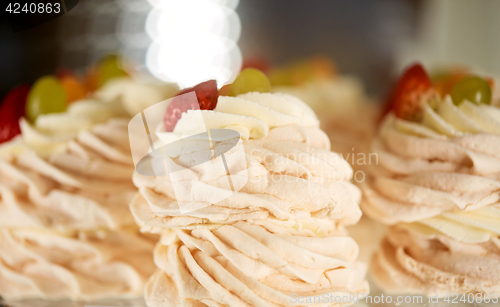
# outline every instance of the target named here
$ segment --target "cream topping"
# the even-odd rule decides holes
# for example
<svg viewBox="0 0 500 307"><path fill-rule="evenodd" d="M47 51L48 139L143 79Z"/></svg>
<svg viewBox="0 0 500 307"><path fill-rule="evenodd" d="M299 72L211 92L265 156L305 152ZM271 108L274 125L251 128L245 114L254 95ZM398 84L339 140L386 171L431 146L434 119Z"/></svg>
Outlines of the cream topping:
<svg viewBox="0 0 500 307"><path fill-rule="evenodd" d="M313 111L302 101L290 95L284 94L256 93L242 94L237 97L229 97L223 96L219 97L217 105L213 111L203 110L190 110L182 114L172 133L165 132L161 125L157 130L157 136L166 143L172 142L174 135L179 139L195 130L218 129L230 129L238 131L244 140L266 138L270 130L280 127L293 126L299 126L308 134L317 142L316 147L329 148L330 144L325 134L319 128L319 122ZM203 122L199 121L202 117Z"/></svg>
<svg viewBox="0 0 500 307"><path fill-rule="evenodd" d="M464 242L483 242L499 234L496 224L500 224L500 218L495 205L500 199L500 112L497 107L486 105L478 105L465 101L457 108L447 96L435 110L425 104L422 123L409 122L389 115L382 124L379 137L372 143L372 150L378 153L380 166L372 168L371 179L363 187L367 197L363 205L364 211L376 219L387 224L419 222Z"/></svg>
<svg viewBox="0 0 500 307"><path fill-rule="evenodd" d="M222 161L220 156L203 164L194 163L195 167L191 166L196 159L201 159L205 151L194 141L185 145L171 157L175 169L192 168L190 178L196 178L196 201L179 198L174 189L174 181L168 176L161 177L145 176L136 172L133 179L142 196L135 199L131 207L133 213L140 226L156 232L165 227L193 228L203 225L228 223L240 220L274 218L282 220L293 219L334 219L339 224L353 224L359 220L360 211L357 205L360 197L359 190L349 182L353 175L350 165L337 154L330 152L328 139L318 127L318 122L312 111L301 101L288 95L274 94L251 93L235 97L219 97L218 107L213 111L190 111L183 114L172 133L157 131L158 137L166 143L180 138L186 134L193 135L192 131L198 129L201 120L194 120L202 114L206 129L223 128L239 131L242 139L242 151L230 150L223 155L229 165L243 154L243 165L238 165L237 172L231 174L233 182L239 178L247 180L240 190L233 193L228 189L226 171L215 166ZM178 202L190 202L195 210L183 213ZM227 145L224 141L216 140L212 145L215 152ZM216 197L229 193L227 198L220 200Z"/></svg>
<svg viewBox="0 0 500 307"><path fill-rule="evenodd" d="M62 231L74 229L91 229L103 227L115 229L121 226L133 224L133 220L128 211L127 205L137 191L130 180L134 169L127 147L127 121L116 119L104 124L96 125L89 130L79 132L76 137L67 143L65 150L53 153L45 160L20 139L2 146L1 151L5 154L4 159L0 159L0 227L34 227L58 229Z"/></svg>
<svg viewBox="0 0 500 307"><path fill-rule="evenodd" d="M337 154L329 151L329 142L313 112L301 101L289 95L250 93L236 97L219 97L217 108L212 111L189 111L184 113L171 134L157 128L157 137L166 144L176 141L177 147L165 147L159 157L167 161L169 176L148 176L135 172L133 179L140 192L131 205L131 211L143 231L163 234L155 250L155 262L158 269L146 287L146 300L149 306L177 306L187 301L195 305L222 306L294 306L290 298L291 292L300 295L320 295L324 293L341 296L368 292L368 285L364 279L365 266L357 261L358 247L354 240L346 236L344 225L355 224L359 219L361 213L357 205L361 197L359 189L349 182L353 175L352 167ZM238 132L237 141L226 139L214 129L230 129ZM211 144L203 148L208 135L200 134L210 128ZM179 185L183 189L196 188L186 195L178 192ZM241 189L231 192L242 179ZM183 211L184 206L189 206L193 210ZM223 153L215 158L211 153ZM227 167L217 167L223 162ZM233 184L229 188L228 177ZM182 144L178 143L181 138L185 138ZM179 171L183 174L179 182Z"/></svg>
<svg viewBox="0 0 500 307"><path fill-rule="evenodd" d="M109 83L90 97L70 104L66 112L40 115L33 125L23 118L20 122L23 141L41 156L46 157L55 152L64 150L67 143L80 132L87 130L95 124L103 123L112 118L129 118L152 104L160 102L174 95L175 86L169 85L157 85L137 82L127 78L113 81Z"/></svg>
<svg viewBox="0 0 500 307"><path fill-rule="evenodd" d="M80 299L141 295L144 283L154 268L150 255L154 242L138 234L133 218L127 206L138 191L130 180L134 169L130 152L127 127L134 97L141 96L140 103L151 105L167 98L162 87L134 86L130 80L121 80L109 84L91 97L71 104L66 112L39 116L34 124L22 119L20 123L22 134L11 141L0 146L0 295L8 299L18 299L32 297L55 299L63 298ZM122 92L124 86L131 90Z"/></svg>

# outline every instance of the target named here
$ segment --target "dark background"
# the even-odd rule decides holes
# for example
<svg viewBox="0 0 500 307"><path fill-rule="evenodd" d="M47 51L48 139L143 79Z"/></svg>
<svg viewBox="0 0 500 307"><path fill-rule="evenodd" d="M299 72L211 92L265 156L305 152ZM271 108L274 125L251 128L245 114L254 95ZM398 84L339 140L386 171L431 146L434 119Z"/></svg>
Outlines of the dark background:
<svg viewBox="0 0 500 307"><path fill-rule="evenodd" d="M384 93L389 85L398 46L415 35L422 1L417 0L240 0L237 10L242 24L242 31L239 44L244 57L263 56L273 64L282 64L297 58L307 57L319 53L329 56L334 59L341 73L358 76L365 84L369 93L376 96ZM3 14L0 23L0 98L16 85L25 82L31 83L42 75L54 73L58 67L65 67L81 72L107 51L119 50L122 46L123 36L139 33L142 29L149 5L146 0L80 0L79 4L70 12L44 24L13 34ZM147 43L134 47L135 61L141 64ZM125 13L132 17L125 29L119 18Z"/></svg>

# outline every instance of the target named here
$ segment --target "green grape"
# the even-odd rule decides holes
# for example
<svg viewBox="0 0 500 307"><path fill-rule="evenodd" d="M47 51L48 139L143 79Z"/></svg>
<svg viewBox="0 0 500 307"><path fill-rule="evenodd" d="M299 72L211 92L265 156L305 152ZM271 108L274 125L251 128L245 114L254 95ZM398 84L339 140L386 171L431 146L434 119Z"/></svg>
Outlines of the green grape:
<svg viewBox="0 0 500 307"><path fill-rule="evenodd" d="M235 96L250 92L260 92L262 93L271 91L271 85L269 80L265 74L259 70L253 68L249 68L242 71L237 77L231 85L229 89L229 96Z"/></svg>
<svg viewBox="0 0 500 307"><path fill-rule="evenodd" d="M29 120L34 122L38 116L44 114L64 112L67 108L66 99L66 94L62 85L54 76L45 76L38 79L33 86L28 95L26 106L26 114Z"/></svg>
<svg viewBox="0 0 500 307"><path fill-rule="evenodd" d="M115 78L128 76L127 72L122 68L122 61L123 61L121 57L116 55L108 55L100 60L98 66L99 86L103 86L105 84L109 81Z"/></svg>
<svg viewBox="0 0 500 307"><path fill-rule="evenodd" d="M451 96L453 101L455 105L459 105L465 100L472 102L479 105L481 103L487 104L491 104L492 91L490 86L488 82L480 77L474 76L469 76L464 78L460 81L452 88L451 92Z"/></svg>

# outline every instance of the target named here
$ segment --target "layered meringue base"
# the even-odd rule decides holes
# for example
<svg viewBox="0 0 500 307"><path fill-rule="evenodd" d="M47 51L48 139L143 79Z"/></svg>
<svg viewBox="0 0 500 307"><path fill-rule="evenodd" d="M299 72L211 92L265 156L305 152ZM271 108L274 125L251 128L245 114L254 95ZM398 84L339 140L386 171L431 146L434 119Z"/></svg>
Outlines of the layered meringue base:
<svg viewBox="0 0 500 307"><path fill-rule="evenodd" d="M292 296L315 296L327 293L340 296L368 292L368 285L364 278L367 266L357 261L358 246L352 238L346 236L342 229L333 230L326 236L318 236L307 229L284 227L268 219L259 221L239 221L210 229L204 228L189 230L165 230L160 241L155 250L155 263L159 268L146 285L146 299L148 306L301 306L293 303Z"/></svg>
<svg viewBox="0 0 500 307"><path fill-rule="evenodd" d="M391 226L379 249L372 258L371 267L372 275L379 286L386 292L415 293L444 297L456 293L467 293L500 294L500 236L491 237L488 241L477 243L465 243L452 238L444 234L438 233L433 229L424 225L412 225L402 224L395 226Z"/></svg>
<svg viewBox="0 0 500 307"><path fill-rule="evenodd" d="M379 134L372 144L372 149L379 157L379 164L370 168L368 180L362 184L364 199L361 205L364 213L380 222L391 226L380 248L372 260L373 276L384 290L402 293L420 293L444 296L455 293L498 293L500 289L500 206L499 156L497 148L500 143L498 110L495 106L478 105L465 101L457 108L448 96L433 109L427 104L423 105L423 120L419 123L400 119L390 113L382 123Z"/></svg>
<svg viewBox="0 0 500 307"><path fill-rule="evenodd" d="M158 236L140 234L127 206L137 192L131 180L134 169L129 142L128 126L130 117L146 107L173 96L178 90L177 86L169 84L156 84L124 78L114 80L82 99L71 103L65 112L39 115L34 123L21 118L20 122L21 134L0 146L0 296L8 301L22 299L59 299L88 300L137 297L143 296L144 285L155 269L152 254Z"/></svg>
<svg viewBox="0 0 500 307"><path fill-rule="evenodd" d="M163 144L169 144L169 150L158 159L151 153L148 167L136 171L132 179L140 193L129 206L141 231L162 234L154 253L157 270L146 286L146 299L148 306L232 306L298 306L293 296L345 296L368 293L368 285L364 278L366 266L356 261L359 252L356 242L346 234L344 227L357 223L362 215L358 205L361 198L360 190L350 182L354 173L348 163L337 154L330 151L329 137L319 128L319 122L313 111L302 101L290 95L252 92L234 97L219 96L215 110L190 110L182 115L172 133L157 128L156 135ZM228 148L229 141L211 130L226 129L239 132L237 144ZM204 139L200 123L210 130L211 146L201 146ZM170 176L160 176L166 166ZM193 142L185 143L188 136ZM156 172L145 172L149 168Z"/></svg>
<svg viewBox="0 0 500 307"><path fill-rule="evenodd" d="M90 300L104 298L142 296L145 282L155 269L152 257L155 241L139 232L128 209L128 205L137 191L130 180L134 169L127 144L127 120L115 118L74 133L71 137L60 140L60 135L44 134L29 125L25 126L22 135L0 147L0 294L4 299L13 300L32 298Z"/></svg>
<svg viewBox="0 0 500 307"><path fill-rule="evenodd" d="M153 262L144 260L149 259L156 240L148 235L140 234L136 227L118 231L104 230L63 232L58 232L41 229L0 229L0 292L5 300L13 300L33 298L90 300L114 297L136 297L142 295L145 281L150 277L155 268Z"/></svg>

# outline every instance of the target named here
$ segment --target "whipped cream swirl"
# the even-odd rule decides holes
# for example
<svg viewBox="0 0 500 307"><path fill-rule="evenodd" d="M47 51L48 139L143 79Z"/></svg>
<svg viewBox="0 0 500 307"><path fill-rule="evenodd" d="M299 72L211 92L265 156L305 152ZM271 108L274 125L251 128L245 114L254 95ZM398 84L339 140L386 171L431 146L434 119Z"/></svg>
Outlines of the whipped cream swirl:
<svg viewBox="0 0 500 307"><path fill-rule="evenodd" d="M129 111L133 106L128 96L140 94L116 90L125 86L137 89L131 80L118 80L87 99L72 103L64 113L40 115L34 124L21 119L21 135L0 146L0 295L6 299L40 298L49 299L92 299L141 295L145 282L155 268L151 256L155 240L151 236L140 233L127 207L137 191L131 180L134 169L130 152L127 129ZM160 87L150 87L143 85L143 98L154 97L159 101L147 101L150 105L167 98L158 93L163 93Z"/></svg>
<svg viewBox="0 0 500 307"><path fill-rule="evenodd" d="M137 221L145 230L159 232L162 228L173 227L189 228L252 219L274 218L284 220L331 219L340 225L355 224L359 219L361 213L357 204L360 198L360 191L348 181L352 178L352 168L338 154L330 152L328 138L319 128L319 122L311 109L301 101L289 95L262 93L249 93L235 97L219 97L218 106L212 111L189 111L183 114L172 133L158 131L156 135L166 143L177 140L199 128L199 124L196 120L201 113L206 129L231 129L239 132L243 143L245 162L242 172L249 178L243 188L224 200L215 203L211 197L225 192L226 187L220 178L226 175L214 171L211 163L197 165L196 172L199 179L197 202L205 202L208 206L182 214L171 180L169 176L158 177L141 175L136 172L133 179L141 194L131 205L131 209ZM181 155L172 157L179 166L186 167L193 161ZM186 146L183 153L190 158L197 148ZM232 153L228 151L225 159L230 161Z"/></svg>
<svg viewBox="0 0 500 307"><path fill-rule="evenodd" d="M113 229L133 224L133 219L126 206L137 192L130 179L134 169L127 147L127 120L114 119L105 124L97 124L89 130L80 131L77 136L66 144L65 150L55 152L45 159L41 157L21 137L0 147L3 157L0 161L0 226L7 227L48 228L63 231L78 229L94 229L103 227Z"/></svg>
<svg viewBox="0 0 500 307"><path fill-rule="evenodd" d="M175 181L169 176L146 176L135 173L133 179L140 192L131 205L132 213L143 231L161 233L162 237L155 250L155 262L158 269L146 286L146 299L149 306L177 306L183 303L204 306L292 306L291 294L315 296L326 293L341 296L368 292L368 285L364 280L365 266L357 262L358 246L351 238L347 237L344 226L356 223L361 215L358 205L361 196L359 189L349 182L353 174L351 167L338 154L330 152L328 138L319 128L318 120L310 108L293 96L281 94L248 93L237 97L219 97L217 107L212 111L189 111L183 115L171 133L157 129L158 136L165 144L189 136L196 136L177 150L166 150L174 164L168 164L168 169L190 169L188 179L196 178L197 193L192 197L180 198L174 187ZM227 142L214 136L211 148L204 151L222 152L223 155L199 162L204 155L196 134L205 129L230 129L238 132L242 150L227 150ZM232 179L243 177L247 180L243 186L225 199L216 198L229 192L224 180L229 174ZM213 165L223 156L231 171L219 170ZM231 163L237 154L243 154L243 165L235 169ZM195 210L182 212L181 202L196 203Z"/></svg>
<svg viewBox="0 0 500 307"><path fill-rule="evenodd" d="M457 107L448 96L433 109L428 105L423 105L423 117L420 123L411 122L396 118L392 115L387 116L381 127L379 135L372 145L372 150L379 154L379 165L370 169L370 179L362 187L366 197L362 204L363 211L375 219L391 226L381 246L373 258L372 267L374 277L384 290L445 296L449 293L500 293L500 183L500 110L494 106L478 105L465 101Z"/></svg>
<svg viewBox="0 0 500 307"><path fill-rule="evenodd" d="M40 298L49 299L69 298L74 299L94 299L121 296L140 296L147 279L154 270L151 255L155 240L140 234L128 209L128 205L137 191L130 179L134 168L127 147L127 120L113 119L104 124L94 125L91 129L78 132L76 137L68 141L64 150L54 152L46 158L40 157L35 150L24 141L22 137L3 145L0 150L3 156L0 162L0 293L6 299Z"/></svg>
<svg viewBox="0 0 500 307"><path fill-rule="evenodd" d="M389 115L382 125L379 135L372 145L372 150L378 153L379 165L371 169L371 179L363 187L366 198L362 205L365 212L372 217L387 224L406 223L421 223L458 240L471 243L483 242L500 235L500 216L496 205L500 199L500 110L494 106L478 105L465 101L457 108L448 96L435 110L425 104L422 123L409 122Z"/></svg>

